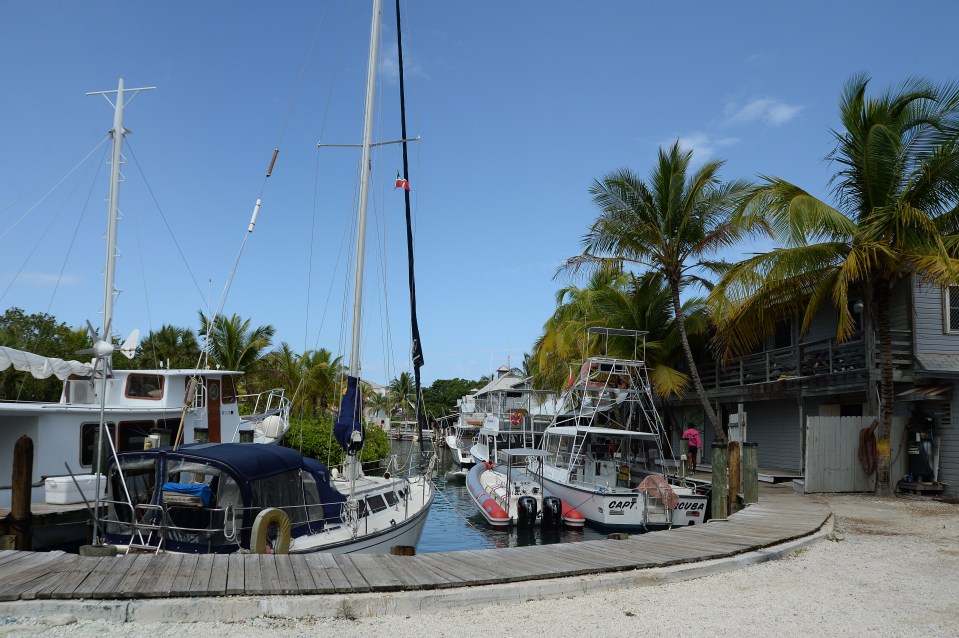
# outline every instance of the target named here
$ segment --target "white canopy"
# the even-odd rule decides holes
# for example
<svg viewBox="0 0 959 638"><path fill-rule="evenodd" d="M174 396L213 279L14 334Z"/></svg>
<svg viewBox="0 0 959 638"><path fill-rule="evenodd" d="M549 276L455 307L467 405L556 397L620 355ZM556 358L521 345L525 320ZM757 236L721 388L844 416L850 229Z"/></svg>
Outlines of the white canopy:
<svg viewBox="0 0 959 638"><path fill-rule="evenodd" d="M28 372L38 379L44 379L54 375L65 381L70 375L74 375L87 377L92 375L93 369L90 364L72 360L66 361L58 358L46 357L27 352L0 346L0 372L12 366L17 370Z"/></svg>

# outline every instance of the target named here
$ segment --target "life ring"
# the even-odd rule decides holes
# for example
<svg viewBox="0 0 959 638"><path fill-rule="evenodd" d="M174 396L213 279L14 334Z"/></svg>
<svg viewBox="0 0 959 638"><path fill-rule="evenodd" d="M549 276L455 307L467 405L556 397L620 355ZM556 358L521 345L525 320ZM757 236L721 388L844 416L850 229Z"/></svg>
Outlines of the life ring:
<svg viewBox="0 0 959 638"><path fill-rule="evenodd" d="M521 425L523 416L521 412L512 412L510 416L510 423L513 425Z"/></svg>
<svg viewBox="0 0 959 638"><path fill-rule="evenodd" d="M276 508L266 508L257 515L253 523L251 531L250 547L251 553L264 554L268 553L281 554L288 554L291 540L291 522L286 513ZM276 527L276 540L271 540L267 537L272 526Z"/></svg>

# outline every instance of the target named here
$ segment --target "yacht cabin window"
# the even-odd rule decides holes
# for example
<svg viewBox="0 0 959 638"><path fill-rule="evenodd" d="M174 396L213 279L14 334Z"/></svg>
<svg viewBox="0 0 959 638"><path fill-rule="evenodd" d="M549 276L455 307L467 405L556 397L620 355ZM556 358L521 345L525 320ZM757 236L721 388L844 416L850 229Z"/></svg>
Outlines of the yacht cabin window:
<svg viewBox="0 0 959 638"><path fill-rule="evenodd" d="M231 404L236 402L237 396L234 377L231 375L224 375L222 378L222 396L221 403L226 404Z"/></svg>
<svg viewBox="0 0 959 638"><path fill-rule="evenodd" d="M153 400L161 399L163 395L164 381L164 377L158 375L136 374L131 374L128 378L126 392L126 397L131 398Z"/></svg>

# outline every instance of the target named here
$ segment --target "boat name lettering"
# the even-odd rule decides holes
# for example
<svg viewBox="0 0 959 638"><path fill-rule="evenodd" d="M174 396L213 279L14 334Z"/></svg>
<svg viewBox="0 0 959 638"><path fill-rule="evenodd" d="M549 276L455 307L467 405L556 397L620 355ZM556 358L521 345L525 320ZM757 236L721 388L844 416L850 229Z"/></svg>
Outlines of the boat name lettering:
<svg viewBox="0 0 959 638"><path fill-rule="evenodd" d="M616 501L612 501L607 505L612 510L616 510L631 509L636 506L636 500L634 499L632 500Z"/></svg>
<svg viewBox="0 0 959 638"><path fill-rule="evenodd" d="M678 503L676 509L681 510L700 511L705 510L705 501L698 501L696 502L682 502Z"/></svg>

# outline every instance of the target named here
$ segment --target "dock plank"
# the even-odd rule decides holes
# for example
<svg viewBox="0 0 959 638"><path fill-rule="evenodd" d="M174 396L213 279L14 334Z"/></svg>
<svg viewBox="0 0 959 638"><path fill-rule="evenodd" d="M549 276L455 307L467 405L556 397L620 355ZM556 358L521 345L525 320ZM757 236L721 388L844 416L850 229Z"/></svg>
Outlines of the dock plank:
<svg viewBox="0 0 959 638"><path fill-rule="evenodd" d="M209 586L214 558L213 554L198 555L197 563L194 567L193 577L190 586L191 591L194 595L201 596L209 594Z"/></svg>
<svg viewBox="0 0 959 638"><path fill-rule="evenodd" d="M262 591L262 576L259 561L257 555L248 555L241 555L244 563L244 593L248 594L259 593Z"/></svg>
<svg viewBox="0 0 959 638"><path fill-rule="evenodd" d="M279 593L286 594L294 594L299 593L299 588L297 580L293 570L289 554L275 555L275 563L278 577L277 584Z"/></svg>
<svg viewBox="0 0 959 638"><path fill-rule="evenodd" d="M334 555L334 559L349 582L353 592L369 592L371 589L369 584L364 578L362 573L355 565L352 561L352 555L348 554ZM363 556L358 554L357 556Z"/></svg>
<svg viewBox="0 0 959 638"><path fill-rule="evenodd" d="M298 593L307 594L312 594L321 593L314 580L311 569L304 554L289 554L290 567L296 581Z"/></svg>
<svg viewBox="0 0 959 638"><path fill-rule="evenodd" d="M280 594L279 578L274 554L262 554L260 555L252 555L258 560L261 576L261 587L260 592L264 594Z"/></svg>
<svg viewBox="0 0 959 638"><path fill-rule="evenodd" d="M198 562L199 556L195 554L183 554L176 576L170 587L169 592L170 596L188 596L192 594L191 589L195 568Z"/></svg>
<svg viewBox="0 0 959 638"><path fill-rule="evenodd" d="M382 555L366 554L355 554L348 557L354 566L363 576L371 591L395 591L410 587L410 583L401 578L384 564Z"/></svg>
<svg viewBox="0 0 959 638"><path fill-rule="evenodd" d="M450 577L434 569L424 561L418 559L418 557L384 556L388 560L387 567L399 577L409 584L409 589L431 589L448 588L463 583L459 580L453 581Z"/></svg>
<svg viewBox="0 0 959 638"><path fill-rule="evenodd" d="M328 554L308 554L304 556L311 575L317 588L320 593L333 593L345 591L349 584L339 568Z"/></svg>
<svg viewBox="0 0 959 638"><path fill-rule="evenodd" d="M229 562L229 555L223 554L215 554L213 562L210 571L210 578L207 591L212 595L222 595L226 593L228 576Z"/></svg>
<svg viewBox="0 0 959 638"><path fill-rule="evenodd" d="M228 567L226 587L224 593L228 595L235 595L245 593L245 570L246 562L243 555L235 554L228 555Z"/></svg>
<svg viewBox="0 0 959 638"><path fill-rule="evenodd" d="M104 557L102 558L82 558L74 564L73 569L68 573L63 575L56 587L51 591L48 597L55 599L68 599L72 597L75 589L80 586L101 561L113 561L117 559L111 557Z"/></svg>
<svg viewBox="0 0 959 638"><path fill-rule="evenodd" d="M0 577L0 601L7 600L15 600L20 597L21 592L39 579L43 579L56 570L56 566L64 561L63 552L52 552L48 553L37 553L29 563L22 563L20 569L4 576Z"/></svg>
<svg viewBox="0 0 959 638"><path fill-rule="evenodd" d="M118 594L120 598L134 598L138 596L138 584L149 564L156 556L152 554L138 554L134 558L123 577L118 585Z"/></svg>
<svg viewBox="0 0 959 638"><path fill-rule="evenodd" d="M136 598L142 598L146 597L146 592L156 585L155 584L162 574L167 562L164 557L157 555L152 555L141 578L131 593Z"/></svg>
<svg viewBox="0 0 959 638"><path fill-rule="evenodd" d="M173 588L179 568L183 560L184 556L178 554L156 555L157 562L163 566L155 580L151 581L146 579L142 579L137 588L142 597L154 597L169 596Z"/></svg>
<svg viewBox="0 0 959 638"><path fill-rule="evenodd" d="M10 597L15 595L22 600L33 600L37 598L39 592L49 592L58 584L64 573L68 573L72 571L75 563L79 561L79 556L69 554L65 554L50 567L46 574L31 581L25 583L16 590L9 591Z"/></svg>

